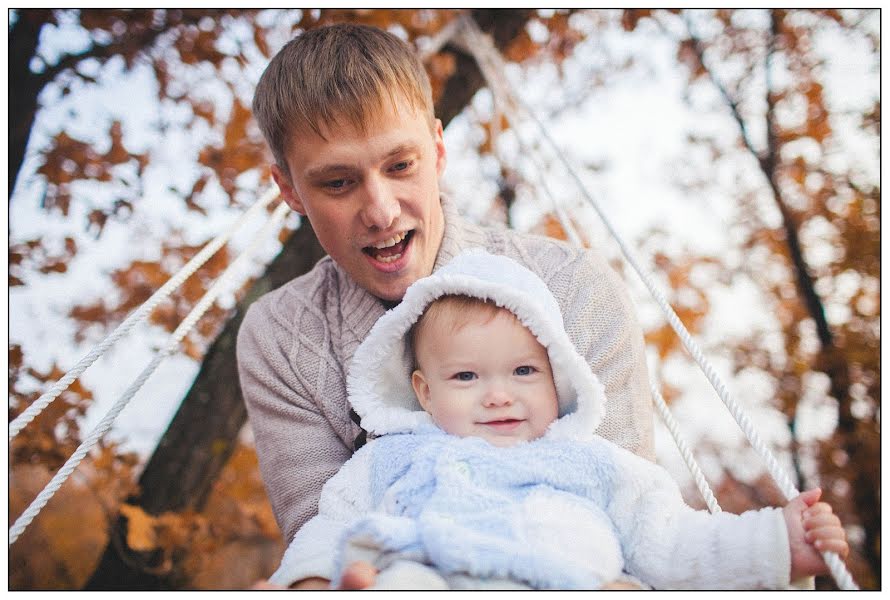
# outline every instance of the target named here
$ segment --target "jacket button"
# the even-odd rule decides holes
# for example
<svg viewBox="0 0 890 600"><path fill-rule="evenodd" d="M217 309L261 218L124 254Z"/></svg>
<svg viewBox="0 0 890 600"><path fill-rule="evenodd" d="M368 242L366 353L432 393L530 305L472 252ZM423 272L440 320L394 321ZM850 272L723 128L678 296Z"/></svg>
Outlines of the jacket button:
<svg viewBox="0 0 890 600"><path fill-rule="evenodd" d="M465 461L460 461L455 464L455 472L465 477L469 477L471 475L471 471L470 467Z"/></svg>

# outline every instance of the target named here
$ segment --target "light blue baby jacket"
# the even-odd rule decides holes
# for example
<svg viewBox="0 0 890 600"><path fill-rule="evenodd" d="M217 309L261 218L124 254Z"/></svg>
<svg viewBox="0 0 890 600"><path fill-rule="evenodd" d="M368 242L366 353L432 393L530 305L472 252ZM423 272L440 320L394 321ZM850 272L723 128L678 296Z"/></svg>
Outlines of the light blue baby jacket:
<svg viewBox="0 0 890 600"><path fill-rule="evenodd" d="M372 438L323 486L318 514L296 534L271 581L285 585L313 575L337 581L344 565L358 557L384 567L397 558L425 563L444 573L517 580L539 589L595 589L626 572L656 588L778 588L787 586L790 564L786 527L780 509L713 515L687 507L675 482L664 469L594 434L607 408L602 386L566 335L558 305L542 280L511 259L477 250L464 253L408 289L402 302L382 316L356 351L347 376L351 404ZM547 350L557 391L560 415L541 438L506 448L496 447L481 439L454 437L441 431L419 405L409 382L413 364L404 338L431 301L445 294L464 294L489 299L514 313Z"/></svg>

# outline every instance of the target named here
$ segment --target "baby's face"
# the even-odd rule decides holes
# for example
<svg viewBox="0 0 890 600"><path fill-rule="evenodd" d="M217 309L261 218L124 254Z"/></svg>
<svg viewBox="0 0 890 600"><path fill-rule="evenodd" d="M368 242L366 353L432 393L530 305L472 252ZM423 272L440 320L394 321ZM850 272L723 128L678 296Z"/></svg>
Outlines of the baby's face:
<svg viewBox="0 0 890 600"><path fill-rule="evenodd" d="M412 383L421 404L440 428L453 435L482 437L494 445L503 447L540 437L558 415L557 397L548 355L535 336L508 311L502 309L491 320L475 319L454 332L443 320L429 324L418 337L415 350L419 367L412 376Z"/></svg>

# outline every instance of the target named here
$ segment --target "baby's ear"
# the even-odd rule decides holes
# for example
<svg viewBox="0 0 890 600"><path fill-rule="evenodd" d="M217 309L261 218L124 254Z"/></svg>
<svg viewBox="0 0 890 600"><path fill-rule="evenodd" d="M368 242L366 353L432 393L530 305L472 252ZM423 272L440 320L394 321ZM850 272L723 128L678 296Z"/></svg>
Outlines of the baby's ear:
<svg viewBox="0 0 890 600"><path fill-rule="evenodd" d="M421 371L418 369L412 372L411 380L412 386L420 404L425 411L429 412L429 406L430 402L429 398L430 394L430 388L424 376Z"/></svg>

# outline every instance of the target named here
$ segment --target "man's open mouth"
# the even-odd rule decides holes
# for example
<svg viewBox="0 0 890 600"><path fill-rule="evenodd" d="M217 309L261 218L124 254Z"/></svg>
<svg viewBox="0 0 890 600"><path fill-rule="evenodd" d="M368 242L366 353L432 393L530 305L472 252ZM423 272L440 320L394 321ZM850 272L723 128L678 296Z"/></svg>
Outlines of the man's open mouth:
<svg viewBox="0 0 890 600"><path fill-rule="evenodd" d="M395 236L371 246L364 247L362 251L377 261L385 264L393 262L400 258L408 246L414 234L414 229L394 235Z"/></svg>

